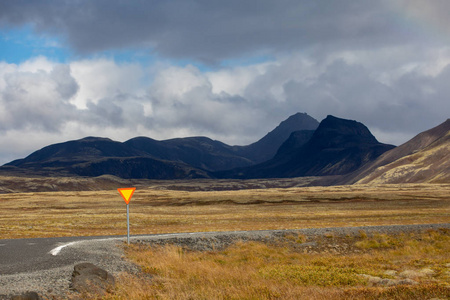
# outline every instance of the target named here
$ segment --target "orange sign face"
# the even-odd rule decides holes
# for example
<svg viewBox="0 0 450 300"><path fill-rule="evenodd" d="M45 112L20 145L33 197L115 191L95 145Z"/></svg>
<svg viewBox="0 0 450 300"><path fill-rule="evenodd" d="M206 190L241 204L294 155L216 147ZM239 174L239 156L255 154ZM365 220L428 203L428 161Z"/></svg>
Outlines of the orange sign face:
<svg viewBox="0 0 450 300"><path fill-rule="evenodd" d="M132 188L119 188L118 190L121 195L125 201L126 204L128 205L134 192L137 189L134 187Z"/></svg>

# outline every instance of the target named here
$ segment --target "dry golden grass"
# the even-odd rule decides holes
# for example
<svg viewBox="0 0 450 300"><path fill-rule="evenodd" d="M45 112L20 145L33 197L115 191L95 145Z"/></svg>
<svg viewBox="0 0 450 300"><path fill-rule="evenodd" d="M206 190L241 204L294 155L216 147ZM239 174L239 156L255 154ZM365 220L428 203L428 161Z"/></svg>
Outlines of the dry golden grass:
<svg viewBox="0 0 450 300"><path fill-rule="evenodd" d="M122 275L115 293L106 296L111 299L345 299L419 299L435 297L450 297L448 289L449 240L448 233L431 233L427 236L413 238L409 236L393 238L381 235L369 238L362 233L360 239L351 242L364 253L344 253L339 255L302 253L282 243L276 246L257 243L237 244L223 251L209 252L187 252L175 246L143 249L135 246L129 248L127 254L131 259L140 264L147 276ZM130 203L131 234L207 231L249 230L404 224L450 223L450 184L402 185L273 188L230 191L179 191L139 186ZM126 235L126 206L116 189L104 191L14 193L0 195L0 238L108 235ZM435 272L433 277L419 279L420 284L412 286L378 287L367 287L359 274L383 276L382 271L389 269L400 271L430 268ZM286 238L296 244L301 237ZM195 188L195 181L189 183L189 189ZM325 238L332 241L334 236Z"/></svg>
<svg viewBox="0 0 450 300"><path fill-rule="evenodd" d="M332 243L347 244L351 247L358 247L358 243L367 243L361 249L368 249L360 253L346 252L337 254L323 253L305 253L292 245L292 241L279 239L279 245L268 245L256 242L237 243L224 250L207 252L187 251L173 245L157 246L153 247L137 245L127 248L128 257L141 266L145 276L123 275L120 279L116 290L105 299L428 299L435 298L444 299L450 297L450 230L431 230L421 234L406 234L395 236L377 236L370 238L362 234L360 238L350 237L342 238ZM400 280L405 277L415 281L415 285L396 284L392 286L381 285L373 286L363 274L381 278ZM367 245L376 244L381 240L387 239L389 243L382 247L372 247Z"/></svg>
<svg viewBox="0 0 450 300"><path fill-rule="evenodd" d="M434 185L421 184L419 185L349 186L257 189L230 191L208 191L196 192L161 190L156 187L137 189L130 203L131 234L143 234L181 232L280 229L373 225L444 223L450 222L450 184ZM126 205L116 190L103 191L22 193L0 194L0 238L50 237L59 236L126 235Z"/></svg>

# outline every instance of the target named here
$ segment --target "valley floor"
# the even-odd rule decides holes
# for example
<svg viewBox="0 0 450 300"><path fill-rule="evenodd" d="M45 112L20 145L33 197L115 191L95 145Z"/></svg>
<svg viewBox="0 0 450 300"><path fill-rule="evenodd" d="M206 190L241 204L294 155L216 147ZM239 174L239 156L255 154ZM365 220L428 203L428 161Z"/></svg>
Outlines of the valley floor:
<svg viewBox="0 0 450 300"><path fill-rule="evenodd" d="M157 186L149 187L138 187L130 203L131 234L249 230L286 229L378 225L450 223L450 185L415 184L410 185L358 186L310 187L276 188L210 191L193 191L161 189ZM126 205L116 189L100 191L46 192L24 193L12 193L0 195L0 230L2 238L24 238L66 236L119 235L126 234Z"/></svg>
<svg viewBox="0 0 450 300"><path fill-rule="evenodd" d="M191 250L179 245L135 245L125 248L127 257L139 266L144 273L140 275L118 274L120 282L135 282L130 285L119 284L107 297L111 299L124 299L144 297L162 299L298 299L300 294L305 299L419 299L450 297L450 268L449 230L434 229L417 233L392 234L388 233L368 234L363 230L355 237L339 236L323 234L318 241L299 234L284 237L271 243L255 242L235 243L226 248L203 251ZM180 232L211 232L245 230L266 230L387 225L400 225L450 223L450 184L359 185L324 187L305 187L274 183L275 187L247 185L247 189L235 189L238 182L191 181L149 186L139 185L130 202L131 235ZM126 235L126 206L116 188L101 191L81 191L10 193L0 195L0 234L2 239L38 237ZM121 187L126 187L130 182L124 182Z"/></svg>

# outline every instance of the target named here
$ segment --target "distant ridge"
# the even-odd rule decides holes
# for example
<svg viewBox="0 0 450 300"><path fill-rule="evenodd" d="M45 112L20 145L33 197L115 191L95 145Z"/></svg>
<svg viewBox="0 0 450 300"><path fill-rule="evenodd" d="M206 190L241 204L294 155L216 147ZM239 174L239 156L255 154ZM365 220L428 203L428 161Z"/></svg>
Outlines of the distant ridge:
<svg viewBox="0 0 450 300"><path fill-rule="evenodd" d="M316 120L306 114L297 113L286 120L257 142L247 146L232 146L204 137L197 137L179 138L159 141L146 137L139 137L133 138L123 143L106 138L92 137L50 145L34 152L25 158L13 161L0 168L2 174L26 174L46 176L98 176L107 174L125 178L172 179L209 178L212 171L220 170L253 165L258 161L272 158L282 143L294 131L306 128L316 128L318 123Z"/></svg>
<svg viewBox="0 0 450 300"><path fill-rule="evenodd" d="M107 138L91 137L87 137L82 139L50 145L32 153L26 158L13 161L2 167L3 171L7 173L13 173L48 176L71 176L75 175L86 176L98 176L106 174L114 175L123 178L147 178L170 179L199 178L208 178L207 172L182 163L175 163L168 161L153 159L138 149L131 148L123 143L113 141Z"/></svg>
<svg viewBox="0 0 450 300"><path fill-rule="evenodd" d="M91 137L50 145L34 152L25 158L12 161L0 168L0 175L5 176L36 177L102 177L112 175L119 179L164 179L231 178L235 179L308 177L309 185L412 183L450 183L450 118L440 125L419 134L409 141L398 147L379 143L366 126L359 122L339 118L329 115L317 125L315 120L306 114L297 113L286 120L257 142L246 146L232 146L204 137L195 137L181 138L159 141L146 137L136 137L122 143L107 138ZM268 159L259 163L255 163L264 157ZM97 182L105 184L103 179Z"/></svg>
<svg viewBox="0 0 450 300"><path fill-rule="evenodd" d="M255 163L251 160L244 157L234 150L234 147L230 146L219 141L216 141L206 137L196 137L178 138L160 141L145 137L137 137L124 142L124 145L137 150L152 158L184 163L203 170L212 171L244 166L248 166Z"/></svg>
<svg viewBox="0 0 450 300"><path fill-rule="evenodd" d="M281 148L278 154L272 159L266 162L250 167L214 173L221 178L275 178L309 176L343 175L354 171L364 164L373 160L386 151L395 147L393 146L379 143L366 127L361 123L354 121L342 119L329 115L321 123L310 139L304 144L295 142L296 139L309 133L296 132Z"/></svg>

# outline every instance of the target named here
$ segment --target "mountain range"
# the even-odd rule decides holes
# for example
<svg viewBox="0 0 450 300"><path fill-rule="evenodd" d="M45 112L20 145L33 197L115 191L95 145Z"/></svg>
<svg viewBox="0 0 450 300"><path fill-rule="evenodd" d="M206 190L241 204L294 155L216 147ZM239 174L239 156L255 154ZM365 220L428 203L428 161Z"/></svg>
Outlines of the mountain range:
<svg viewBox="0 0 450 300"><path fill-rule="evenodd" d="M395 147L393 146L379 143L366 126L359 122L337 118L333 116L327 116L314 132L308 131L294 132L284 144L280 147L280 151L270 160L253 166L215 173L218 177L225 178L270 178L312 176L343 175L356 170L364 164L373 160L385 152Z"/></svg>
<svg viewBox="0 0 450 300"><path fill-rule="evenodd" d="M147 137L136 137L122 143L107 138L91 137L50 145L34 152L25 158L10 162L0 168L0 174L27 176L81 176L94 177L107 174L123 178L174 179L215 178L281 178L311 176L318 176L332 180L322 180L323 184L424 182L449 182L450 178L449 162L450 126L449 120L438 126L420 134L408 142L398 147L378 142L366 126L359 122L330 116L319 122L305 113L297 113L280 123L277 127L255 143L244 146L233 146L205 137L195 137L179 138L158 141Z"/></svg>

